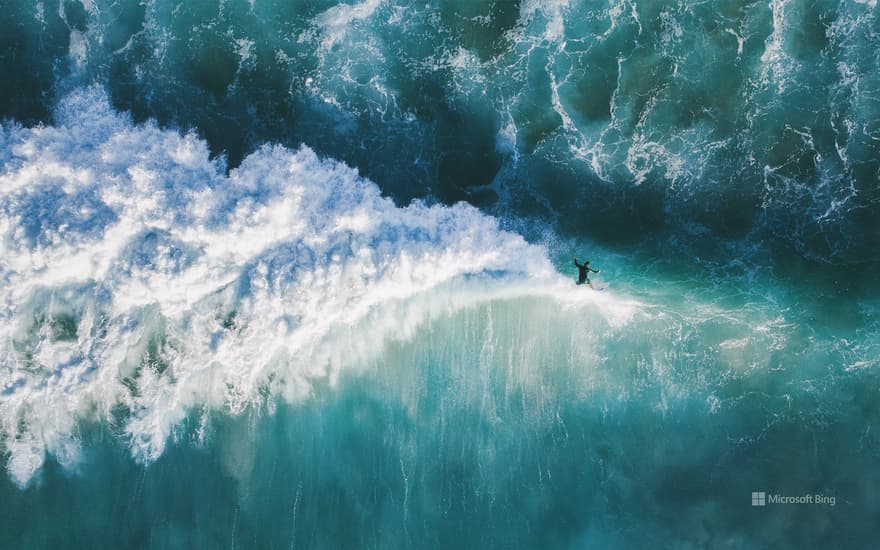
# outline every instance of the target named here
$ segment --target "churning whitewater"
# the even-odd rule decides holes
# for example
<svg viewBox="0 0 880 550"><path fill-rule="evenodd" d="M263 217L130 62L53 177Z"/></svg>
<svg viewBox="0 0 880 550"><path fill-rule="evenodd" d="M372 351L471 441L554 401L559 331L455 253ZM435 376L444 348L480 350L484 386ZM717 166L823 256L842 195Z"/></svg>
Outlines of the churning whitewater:
<svg viewBox="0 0 880 550"><path fill-rule="evenodd" d="M160 456L172 431L192 408L217 408L235 414L266 400L298 401L309 395L311 379L331 377L344 365L362 364L380 351L387 338L404 339L430 315L503 296L543 294L570 302L543 249L498 228L498 222L467 205L429 206L416 202L400 209L343 163L320 159L310 150L267 146L253 154L227 176L220 160L210 160L204 141L151 125L134 125L126 115L113 112L103 91L92 87L69 95L59 106L57 127L4 126L0 203L3 264L0 405L10 476L24 486L41 467L46 451L70 467L80 458L75 426L81 419L107 421L122 411L134 458L149 462ZM609 315L626 310L612 306Z"/></svg>

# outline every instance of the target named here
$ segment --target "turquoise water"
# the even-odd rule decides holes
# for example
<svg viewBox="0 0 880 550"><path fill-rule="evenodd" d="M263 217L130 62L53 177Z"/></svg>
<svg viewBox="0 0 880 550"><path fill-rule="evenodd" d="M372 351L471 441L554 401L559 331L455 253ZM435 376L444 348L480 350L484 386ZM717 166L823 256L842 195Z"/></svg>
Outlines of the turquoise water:
<svg viewBox="0 0 880 550"><path fill-rule="evenodd" d="M771 2L329 2L10 1L0 4L0 66L7 84L0 92L0 427L5 470L0 482L0 548L297 548L501 547L534 548L871 548L879 526L880 302L878 298L880 175L880 18L876 2L775 0ZM574 287L574 256L591 259L603 292ZM812 504L780 504L772 495L812 496ZM766 492L767 506L753 506L755 492Z"/></svg>

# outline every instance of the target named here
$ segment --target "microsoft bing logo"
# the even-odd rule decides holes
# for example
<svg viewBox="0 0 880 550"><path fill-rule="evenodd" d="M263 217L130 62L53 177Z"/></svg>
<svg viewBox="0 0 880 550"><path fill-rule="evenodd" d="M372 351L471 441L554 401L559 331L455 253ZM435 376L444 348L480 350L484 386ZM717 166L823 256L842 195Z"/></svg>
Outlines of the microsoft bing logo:
<svg viewBox="0 0 880 550"><path fill-rule="evenodd" d="M820 493L813 494L793 495L781 495L777 493L767 494L764 492L751 492L751 505L762 507L770 505L789 504L798 504L819 505L836 506L837 497Z"/></svg>

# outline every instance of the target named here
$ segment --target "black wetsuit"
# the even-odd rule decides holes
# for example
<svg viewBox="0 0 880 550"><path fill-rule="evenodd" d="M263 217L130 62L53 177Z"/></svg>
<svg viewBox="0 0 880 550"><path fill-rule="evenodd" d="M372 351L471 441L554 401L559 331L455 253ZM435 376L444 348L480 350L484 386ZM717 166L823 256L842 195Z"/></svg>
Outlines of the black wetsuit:
<svg viewBox="0 0 880 550"><path fill-rule="evenodd" d="M598 270L594 270L590 268L586 264L579 264L575 258L574 264L578 268L579 272L577 284L589 284L590 282L588 275L589 272L598 273Z"/></svg>

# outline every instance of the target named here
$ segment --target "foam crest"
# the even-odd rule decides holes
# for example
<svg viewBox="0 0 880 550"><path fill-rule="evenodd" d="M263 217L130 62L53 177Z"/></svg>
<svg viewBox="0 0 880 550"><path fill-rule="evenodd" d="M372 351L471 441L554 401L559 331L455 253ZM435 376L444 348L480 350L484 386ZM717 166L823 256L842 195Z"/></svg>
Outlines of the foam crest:
<svg viewBox="0 0 880 550"><path fill-rule="evenodd" d="M341 368L362 363L379 354L388 338L408 338L425 319L489 300L539 295L570 307L601 306L611 322L622 322L637 307L595 292L572 296L570 283L555 272L544 249L499 228L498 221L467 205L430 206L417 202L401 208L381 196L379 189L342 163L320 159L306 146L297 151L266 145L226 176L222 161L210 160L206 144L195 137L161 129L152 124L134 125L127 116L113 111L101 89L78 90L61 104L57 127L4 127L0 139L8 152L0 174L0 281L0 426L12 478L23 486L40 470L46 451L72 467L78 458L77 423L87 419L116 424L130 438L133 456L145 463L158 457L190 409L220 409L236 414L257 403L306 399L316 378L334 380Z"/></svg>

